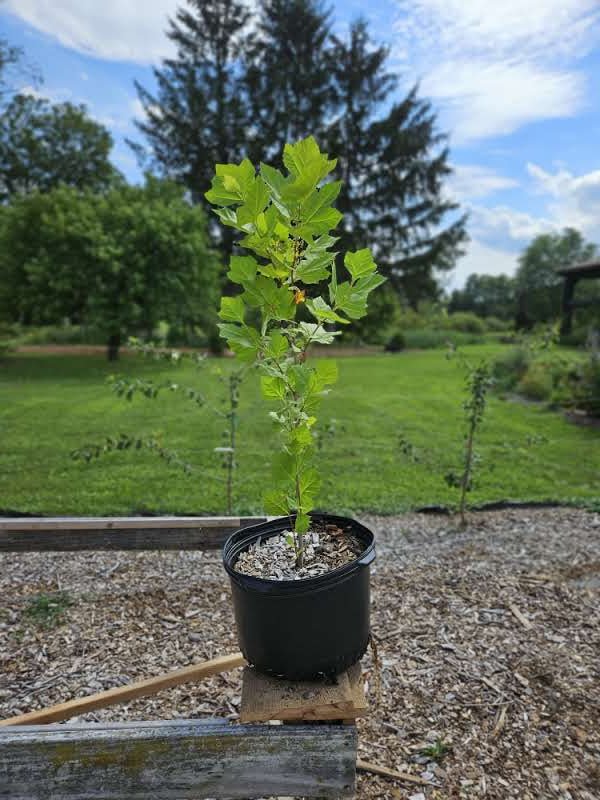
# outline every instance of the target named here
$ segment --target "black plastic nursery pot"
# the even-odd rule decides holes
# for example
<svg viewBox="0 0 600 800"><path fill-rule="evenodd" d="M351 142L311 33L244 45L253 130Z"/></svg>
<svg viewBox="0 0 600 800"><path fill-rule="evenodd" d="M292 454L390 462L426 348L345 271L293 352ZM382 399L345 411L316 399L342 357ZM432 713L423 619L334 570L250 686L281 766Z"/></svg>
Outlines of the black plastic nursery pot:
<svg viewBox="0 0 600 800"><path fill-rule="evenodd" d="M353 533L364 545L363 551L354 561L320 576L293 580L273 580L248 576L236 571L235 566L238 556L252 544L290 529L290 517L284 517L241 529L231 535L224 545L223 562L230 579L240 648L247 662L262 672L294 680L311 679L321 675L337 675L359 660L367 650L370 634L370 565L375 557L374 535L365 526L349 518L323 514L311 514L312 521L317 524L334 524Z"/></svg>

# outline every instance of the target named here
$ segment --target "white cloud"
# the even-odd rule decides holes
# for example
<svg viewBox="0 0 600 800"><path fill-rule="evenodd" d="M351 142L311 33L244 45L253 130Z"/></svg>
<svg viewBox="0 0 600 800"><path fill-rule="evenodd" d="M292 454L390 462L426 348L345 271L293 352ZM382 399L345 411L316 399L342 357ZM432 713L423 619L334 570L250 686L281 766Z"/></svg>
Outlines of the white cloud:
<svg viewBox="0 0 600 800"><path fill-rule="evenodd" d="M448 180L446 185L452 197L460 201L480 197L484 197L501 190L515 187L519 184L515 179L503 176L488 167L477 165L453 165L453 173Z"/></svg>
<svg viewBox="0 0 600 800"><path fill-rule="evenodd" d="M502 274L513 275L517 266L517 254L506 249L492 247L475 238L469 242L466 253L458 262L447 283L445 288L450 291L456 288L461 288L465 283L468 276L474 273L481 274L497 275ZM443 281L445 276L441 276Z"/></svg>
<svg viewBox="0 0 600 800"><path fill-rule="evenodd" d="M552 173L533 163L528 163L527 169L534 182L534 188L540 194L546 195L550 198L547 205L552 217L560 227L570 226L581 230L587 237L600 240L600 169L576 176L563 167Z"/></svg>
<svg viewBox="0 0 600 800"><path fill-rule="evenodd" d="M542 233L553 231L558 227L556 220L548 217L537 217L525 212L519 211L507 206L502 205L491 207L473 205L469 207L470 217L470 229L476 236L499 241L525 243Z"/></svg>
<svg viewBox="0 0 600 800"><path fill-rule="evenodd" d="M126 0L61 0L8 0L6 8L37 29L58 39L63 45L100 58L148 63L154 62L171 53L171 43L166 37L167 17L173 16L177 8L181 4L180 0L147 0L143 3Z"/></svg>
<svg viewBox="0 0 600 800"><path fill-rule="evenodd" d="M401 63L401 71L421 78L422 93L435 99L443 109L455 142L463 143L477 139L510 133L522 125L534 120L570 116L585 105L586 78L576 67L576 62L600 41L600 9L596 0L505 0L495 3L484 0L397 0L400 14L395 26L397 41L395 54Z"/></svg>

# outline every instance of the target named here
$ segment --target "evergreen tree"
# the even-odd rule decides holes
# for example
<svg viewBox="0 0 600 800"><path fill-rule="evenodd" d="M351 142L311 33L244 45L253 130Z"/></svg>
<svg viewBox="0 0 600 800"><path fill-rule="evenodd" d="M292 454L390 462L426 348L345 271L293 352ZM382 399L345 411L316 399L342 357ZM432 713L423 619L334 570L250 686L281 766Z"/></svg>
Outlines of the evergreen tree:
<svg viewBox="0 0 600 800"><path fill-rule="evenodd" d="M331 12L318 0L260 0L257 15L257 26L248 46L244 68L244 80L252 121L250 156L254 161L280 159L285 142L293 142L310 135L323 142L328 117L333 107L333 91L328 51Z"/></svg>
<svg viewBox="0 0 600 800"><path fill-rule="evenodd" d="M373 246L381 269L396 290L415 308L421 299L434 297L439 292L434 271L451 269L466 237L464 216L444 226L442 222L448 213L456 211L457 205L442 198L442 182L450 173L445 137L437 131L435 116L429 103L419 98L415 87L399 102L393 103L382 117L381 112L397 87L397 80L386 71L387 47L373 47L365 21L359 19L351 26L348 41L333 36L330 56L335 83L337 106L336 118L329 131L328 150L339 157L338 171L345 184L338 205L345 214L345 233L339 249Z"/></svg>
<svg viewBox="0 0 600 800"><path fill-rule="evenodd" d="M239 69L240 48L250 15L245 3L238 0L187 0L187 5L179 9L166 34L176 47L176 56L165 60L161 68L153 70L159 88L155 96L136 82L136 89L147 119L135 123L147 139L150 149L150 160L162 173L183 183L197 202L210 185L215 163L239 162L244 155L247 120L240 82ZM144 149L134 144L134 148L143 161Z"/></svg>

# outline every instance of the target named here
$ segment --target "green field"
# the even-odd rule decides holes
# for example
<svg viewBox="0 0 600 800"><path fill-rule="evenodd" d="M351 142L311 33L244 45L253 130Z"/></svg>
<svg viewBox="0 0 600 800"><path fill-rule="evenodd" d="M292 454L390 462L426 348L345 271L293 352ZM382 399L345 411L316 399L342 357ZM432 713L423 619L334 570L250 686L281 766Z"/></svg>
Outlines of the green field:
<svg viewBox="0 0 600 800"><path fill-rule="evenodd" d="M151 401L140 396L129 403L113 395L105 379L111 373L175 381L201 389L215 403L223 389L211 372L212 367L231 368L229 359L213 360L199 371L190 365L178 368L128 355L114 367L98 356L12 355L0 365L0 416L3 434L0 449L0 510L50 515L99 515L144 513L215 514L225 511L223 472L212 449L220 444L222 423L211 412L174 393ZM336 419L337 435L326 442L320 456L324 480L318 506L331 511L390 513L431 504L452 504L457 493L446 486L443 475L457 466L461 453L463 429L462 408L464 378L458 366L438 350L339 358L340 382L322 404L322 421ZM469 497L472 504L507 499L599 504L600 500L600 430L575 426L542 406L491 398L478 449L482 459L477 485ZM269 481L273 431L259 395L256 376L251 374L242 390L239 467L236 478L235 511L244 514L261 513L261 493ZM122 433L160 435L165 444L198 468L190 477L148 452L110 454L89 463L71 461L70 451L87 443L101 443L106 435ZM472 357L499 353L500 345L465 348ZM418 461L414 464L398 446L402 437L414 447Z"/></svg>

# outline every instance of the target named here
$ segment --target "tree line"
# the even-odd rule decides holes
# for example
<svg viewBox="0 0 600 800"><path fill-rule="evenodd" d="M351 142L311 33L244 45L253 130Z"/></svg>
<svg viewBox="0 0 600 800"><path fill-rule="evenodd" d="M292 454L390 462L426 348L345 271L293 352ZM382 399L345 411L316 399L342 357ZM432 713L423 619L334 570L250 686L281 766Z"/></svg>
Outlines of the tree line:
<svg viewBox="0 0 600 800"><path fill-rule="evenodd" d="M338 157L337 176L345 182L337 205L345 216L339 251L372 246L389 284L376 314L392 309L398 298L416 308L420 301L440 295L436 275L452 268L466 239L465 218L443 194L444 181L451 172L445 134L438 130L435 113L414 87L401 97L397 79L388 68L389 49L373 41L365 20L355 19L344 37L333 32L333 14L318 0L261 0L252 7L241 0L188 0L177 11L166 32L176 51L155 69L156 92L135 84L146 115L137 124L141 140L130 143L144 169L166 182L164 194L172 199L172 182L181 187L179 203L195 207L204 253L215 251L224 265L234 248L230 230L220 234L212 219L202 217L204 197L215 163L279 160L285 143L313 133L323 149ZM75 204L80 203L82 220L106 206L126 211L126 203L149 192L156 205L158 185L126 189L125 180L110 162L111 135L81 107L70 103L53 104L41 98L12 91L5 78L23 54L0 41L0 101L3 105L0 129L0 235L5 241L1 263L5 314L26 322L61 318L99 320L91 308L107 310L115 299L73 303L77 291L58 292L56 275L48 275L45 311L36 305L43 263L60 262L61 286L74 259L85 272L98 269L99 241L92 259L89 244L92 229L77 243L84 249L74 257L75 237L58 244L67 205L75 218ZM24 247L7 255L9 242L15 242L27 216L44 221ZM212 274L217 289L224 280L224 267L215 276L211 260L204 259L207 280ZM181 274L174 257L163 261L162 271ZM109 220L106 214L94 219L106 240ZM142 286L150 272L139 269L131 284ZM90 293L107 282L100 279L85 281ZM131 272L134 264L123 260L123 270ZM14 287L19 299L8 300ZM45 249L40 258L35 246Z"/></svg>
<svg viewBox="0 0 600 800"><path fill-rule="evenodd" d="M586 241L580 232L572 228L565 228L562 232L541 234L535 237L519 256L515 276L475 274L469 276L463 288L452 292L448 307L450 312L469 311L481 317L494 317L513 322L519 328L532 328L535 324L555 321L560 314L563 279L557 270L567 266L587 261L597 256L598 248L596 244ZM583 283L579 289L585 294L586 300L600 302L600 281Z"/></svg>

